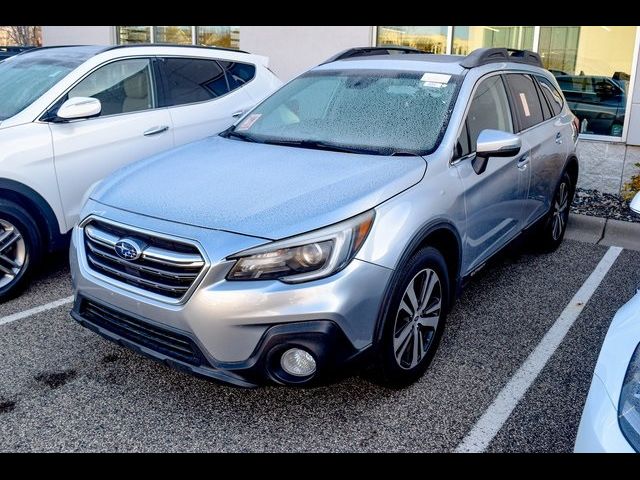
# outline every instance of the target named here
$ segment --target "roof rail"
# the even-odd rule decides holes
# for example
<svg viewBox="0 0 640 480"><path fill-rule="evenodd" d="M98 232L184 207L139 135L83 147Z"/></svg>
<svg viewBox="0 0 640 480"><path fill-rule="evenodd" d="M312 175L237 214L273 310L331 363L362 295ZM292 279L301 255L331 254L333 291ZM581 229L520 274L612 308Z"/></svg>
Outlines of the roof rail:
<svg viewBox="0 0 640 480"><path fill-rule="evenodd" d="M543 67L539 54L532 51L503 48L481 48L475 50L465 57L460 63L461 66L468 69L491 63L508 62L522 63L540 67Z"/></svg>
<svg viewBox="0 0 640 480"><path fill-rule="evenodd" d="M158 47L171 47L192 48L196 48L214 50L219 50L235 52L239 53L250 54L249 52L242 50L224 47L209 46L199 45L174 44L154 43L134 43L130 44L125 44L113 45L105 50L111 50L123 48L145 47L149 46Z"/></svg>
<svg viewBox="0 0 640 480"><path fill-rule="evenodd" d="M405 54L425 54L426 52L410 47L391 45L382 45L384 46L370 47L356 47L345 50L329 58L320 64L325 64L340 60L357 57L366 56L388 55Z"/></svg>

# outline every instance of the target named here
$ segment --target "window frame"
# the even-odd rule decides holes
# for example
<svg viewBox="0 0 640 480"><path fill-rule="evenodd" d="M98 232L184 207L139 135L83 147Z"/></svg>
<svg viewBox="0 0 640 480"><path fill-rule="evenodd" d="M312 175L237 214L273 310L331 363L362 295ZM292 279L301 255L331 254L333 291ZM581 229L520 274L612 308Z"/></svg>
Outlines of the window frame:
<svg viewBox="0 0 640 480"><path fill-rule="evenodd" d="M56 117L57 111L64 101L68 99L69 92L88 77L101 68L115 62L119 62L124 60L141 59L145 59L149 61L150 74L152 97L152 108L148 109L121 113L74 120L56 123L68 123L72 122L97 120L105 118L112 118L125 115L129 115L149 112L158 109L158 81L155 70L153 65L155 56L145 55L131 55L110 59L96 66L84 74L78 79L44 109L38 116L36 122L45 123L52 123Z"/></svg>
<svg viewBox="0 0 640 480"><path fill-rule="evenodd" d="M242 90L256 79L258 75L258 65L248 62L241 62L233 60L222 59L211 57L188 55L180 55L165 54L161 55L155 55L155 62L159 77L158 82L161 86L161 98L162 102L157 102L164 104L168 97L168 79L161 60L163 58L174 58L192 60L201 60L214 61L222 71L225 76L225 80L227 84L228 91L224 94L210 99L193 102L167 106L159 108L178 108L191 105L203 104L213 102L226 97ZM227 74L227 70L222 66L220 62L242 63L253 66L255 70L254 77L239 88L231 90Z"/></svg>
<svg viewBox="0 0 640 480"><path fill-rule="evenodd" d="M515 132L516 128L515 120L516 116L512 103L509 90L506 81L503 77L503 72L499 71L494 71L482 76L476 81L466 103L463 115L463 121L458 125L455 137L453 150L451 159L449 162L449 166L453 166L461 162L476 156L476 151L472 151L465 155L457 157L456 147L461 134L466 125L468 115L472 101L478 88L482 82L494 76L499 76L503 85L507 99L511 118L511 125L515 135L519 135L519 132ZM467 130L467 134L469 145L471 147L471 141L468 135L468 127Z"/></svg>

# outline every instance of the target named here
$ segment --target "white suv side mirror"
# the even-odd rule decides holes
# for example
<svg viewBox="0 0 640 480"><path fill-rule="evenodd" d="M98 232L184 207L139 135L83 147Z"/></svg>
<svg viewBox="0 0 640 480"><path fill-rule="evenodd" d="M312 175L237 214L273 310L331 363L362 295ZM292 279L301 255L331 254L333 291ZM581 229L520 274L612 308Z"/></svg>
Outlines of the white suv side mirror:
<svg viewBox="0 0 640 480"><path fill-rule="evenodd" d="M64 102L59 109L57 113L58 118L66 120L81 119L95 117L101 113L101 103L98 99L87 97L73 97Z"/></svg>
<svg viewBox="0 0 640 480"><path fill-rule="evenodd" d="M638 214L640 214L640 193L638 193L631 202L630 207L632 211Z"/></svg>

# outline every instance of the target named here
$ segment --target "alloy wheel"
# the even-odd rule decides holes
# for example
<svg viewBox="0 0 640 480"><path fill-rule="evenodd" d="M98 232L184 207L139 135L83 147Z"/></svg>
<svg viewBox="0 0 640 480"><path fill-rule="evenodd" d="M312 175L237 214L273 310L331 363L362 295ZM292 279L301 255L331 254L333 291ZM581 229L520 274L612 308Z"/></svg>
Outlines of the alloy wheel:
<svg viewBox="0 0 640 480"><path fill-rule="evenodd" d="M393 347L396 361L401 368L409 370L417 366L428 352L434 338L440 319L442 307L442 286L438 275L433 269L423 269L415 275L407 287L402 297L396 316L394 327Z"/></svg>
<svg viewBox="0 0 640 480"><path fill-rule="evenodd" d="M0 288L4 287L14 281L24 267L26 258L26 245L23 236L13 224L6 220L0 218Z"/></svg>
<svg viewBox="0 0 640 480"><path fill-rule="evenodd" d="M561 236L565 228L568 216L569 202L569 189L566 182L562 182L554 201L554 207L552 221L552 236L554 241L557 241Z"/></svg>

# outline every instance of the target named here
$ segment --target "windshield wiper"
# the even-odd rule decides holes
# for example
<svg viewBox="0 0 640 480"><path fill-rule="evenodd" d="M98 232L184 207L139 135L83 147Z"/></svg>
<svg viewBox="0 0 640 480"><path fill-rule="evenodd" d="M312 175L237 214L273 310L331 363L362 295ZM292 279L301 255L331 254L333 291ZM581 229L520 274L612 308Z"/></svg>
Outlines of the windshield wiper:
<svg viewBox="0 0 640 480"><path fill-rule="evenodd" d="M231 137L240 139L244 141L258 143L263 143L252 136L245 133L241 133L230 128L218 134L224 138L229 138Z"/></svg>
<svg viewBox="0 0 640 480"><path fill-rule="evenodd" d="M382 154L379 150L356 147L346 146L329 142L314 140L274 140L270 139L264 141L264 143L288 146L295 146L312 149L325 150L349 153L362 154L376 154L378 155Z"/></svg>

